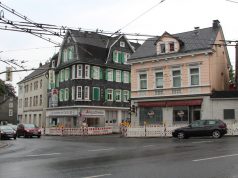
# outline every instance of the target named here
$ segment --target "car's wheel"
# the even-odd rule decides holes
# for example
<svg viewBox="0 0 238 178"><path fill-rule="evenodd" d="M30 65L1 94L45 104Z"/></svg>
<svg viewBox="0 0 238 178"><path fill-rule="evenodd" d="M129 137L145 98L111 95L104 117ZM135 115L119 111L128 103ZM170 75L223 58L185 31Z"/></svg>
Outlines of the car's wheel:
<svg viewBox="0 0 238 178"><path fill-rule="evenodd" d="M184 139L185 137L185 133L183 132L178 132L177 137L179 139Z"/></svg>
<svg viewBox="0 0 238 178"><path fill-rule="evenodd" d="M40 135L36 136L39 138L42 136Z"/></svg>
<svg viewBox="0 0 238 178"><path fill-rule="evenodd" d="M16 137L14 137L14 140L16 140Z"/></svg>
<svg viewBox="0 0 238 178"><path fill-rule="evenodd" d="M222 136L220 131L218 130L214 130L212 133L212 137L216 139L218 138L222 138L220 137Z"/></svg>

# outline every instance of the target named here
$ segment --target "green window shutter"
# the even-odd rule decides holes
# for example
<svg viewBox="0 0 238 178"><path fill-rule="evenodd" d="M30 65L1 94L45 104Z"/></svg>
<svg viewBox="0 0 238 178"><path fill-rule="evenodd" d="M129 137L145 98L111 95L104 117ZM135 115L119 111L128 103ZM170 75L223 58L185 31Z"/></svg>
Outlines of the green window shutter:
<svg viewBox="0 0 238 178"><path fill-rule="evenodd" d="M99 101L99 88L94 88L93 91L93 100Z"/></svg>
<svg viewBox="0 0 238 178"><path fill-rule="evenodd" d="M113 51L113 62L116 62L117 60L117 51L115 51L117 50Z"/></svg>
<svg viewBox="0 0 238 178"><path fill-rule="evenodd" d="M93 78L94 68L94 66L91 66L90 68L91 70L90 74L90 78L94 79Z"/></svg>
<svg viewBox="0 0 238 178"><path fill-rule="evenodd" d="M117 70L113 69L113 81L116 81L116 71Z"/></svg>
<svg viewBox="0 0 238 178"><path fill-rule="evenodd" d="M122 52L118 52L118 63L121 63L122 59Z"/></svg>
<svg viewBox="0 0 238 178"><path fill-rule="evenodd" d="M101 67L99 68L100 72L100 79L103 79L103 72Z"/></svg>
<svg viewBox="0 0 238 178"><path fill-rule="evenodd" d="M121 63L124 64L125 60L125 54L126 53L122 52L121 57Z"/></svg>
<svg viewBox="0 0 238 178"><path fill-rule="evenodd" d="M121 71L121 82L124 83L124 71Z"/></svg>
<svg viewBox="0 0 238 178"><path fill-rule="evenodd" d="M107 96L108 98L108 91L109 90L105 89L105 101L109 100L108 99Z"/></svg>

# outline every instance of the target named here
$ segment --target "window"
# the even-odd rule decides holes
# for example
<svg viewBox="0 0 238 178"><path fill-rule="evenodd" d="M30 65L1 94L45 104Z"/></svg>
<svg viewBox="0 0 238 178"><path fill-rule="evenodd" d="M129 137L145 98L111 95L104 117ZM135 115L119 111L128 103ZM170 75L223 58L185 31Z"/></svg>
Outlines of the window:
<svg viewBox="0 0 238 178"><path fill-rule="evenodd" d="M30 91L32 91L32 82L30 85Z"/></svg>
<svg viewBox="0 0 238 178"><path fill-rule="evenodd" d="M107 89L106 92L107 92L106 95L107 101L113 101L113 89Z"/></svg>
<svg viewBox="0 0 238 178"><path fill-rule="evenodd" d="M173 52L175 50L174 45L175 47L174 42L170 42L169 44L169 48L170 52Z"/></svg>
<svg viewBox="0 0 238 178"><path fill-rule="evenodd" d="M93 100L98 101L100 101L100 88L96 87L94 87L93 90Z"/></svg>
<svg viewBox="0 0 238 178"><path fill-rule="evenodd" d="M180 69L176 69L178 70L174 70L172 71L173 83L173 87L181 87L181 73Z"/></svg>
<svg viewBox="0 0 238 178"><path fill-rule="evenodd" d="M84 89L84 98L85 100L89 100L90 89L89 86L85 86Z"/></svg>
<svg viewBox="0 0 238 178"><path fill-rule="evenodd" d="M73 65L72 68L72 73L71 76L72 74L72 79L75 79L75 65Z"/></svg>
<svg viewBox="0 0 238 178"><path fill-rule="evenodd" d="M40 81L40 90L42 87L42 78Z"/></svg>
<svg viewBox="0 0 238 178"><path fill-rule="evenodd" d="M37 107L38 103L38 96L36 96L36 103L35 103Z"/></svg>
<svg viewBox="0 0 238 178"><path fill-rule="evenodd" d="M55 60L52 60L52 68L55 68Z"/></svg>
<svg viewBox="0 0 238 178"><path fill-rule="evenodd" d="M59 100L62 101L64 100L64 89L60 89L59 96L60 94Z"/></svg>
<svg viewBox="0 0 238 178"><path fill-rule="evenodd" d="M72 95L71 93L72 100L75 100L75 87L73 85L72 90Z"/></svg>
<svg viewBox="0 0 238 178"><path fill-rule="evenodd" d="M56 87L59 87L59 79L60 75L58 73L56 76Z"/></svg>
<svg viewBox="0 0 238 178"><path fill-rule="evenodd" d="M160 47L161 53L165 53L166 52L165 48L165 44L163 43L164 44L160 44Z"/></svg>
<svg viewBox="0 0 238 178"><path fill-rule="evenodd" d="M92 74L92 78L95 79L100 79L100 67L94 66L93 65Z"/></svg>
<svg viewBox="0 0 238 178"><path fill-rule="evenodd" d="M13 109L9 109L9 115L10 117L13 116Z"/></svg>
<svg viewBox="0 0 238 178"><path fill-rule="evenodd" d="M120 42L120 47L125 47L125 42L121 41Z"/></svg>
<svg viewBox="0 0 238 178"><path fill-rule="evenodd" d="M197 67L195 68L190 68L190 85L193 86L199 85L199 68Z"/></svg>
<svg viewBox="0 0 238 178"><path fill-rule="evenodd" d="M82 65L80 64L81 65L77 65L77 78L82 78Z"/></svg>
<svg viewBox="0 0 238 178"><path fill-rule="evenodd" d="M77 98L78 100L82 100L82 86L77 86Z"/></svg>
<svg viewBox="0 0 238 178"><path fill-rule="evenodd" d="M69 61L73 59L74 49L74 47L72 46L68 48L68 59Z"/></svg>
<svg viewBox="0 0 238 178"><path fill-rule="evenodd" d="M224 109L223 113L224 111L224 119L235 119L235 110L233 109Z"/></svg>
<svg viewBox="0 0 238 178"><path fill-rule="evenodd" d="M67 49L64 49L63 52L63 60L64 62L68 62L67 51Z"/></svg>
<svg viewBox="0 0 238 178"><path fill-rule="evenodd" d="M122 101L121 100L121 90L115 90L115 100L118 102Z"/></svg>
<svg viewBox="0 0 238 178"><path fill-rule="evenodd" d="M66 82L69 78L69 74L70 74L69 68L66 68L65 71L65 80Z"/></svg>
<svg viewBox="0 0 238 178"><path fill-rule="evenodd" d="M155 82L156 88L163 88L163 73L161 70L160 72L156 72L155 75L155 79L156 81Z"/></svg>
<svg viewBox="0 0 238 178"><path fill-rule="evenodd" d="M11 101L9 104L9 108L13 108L13 103Z"/></svg>
<svg viewBox="0 0 238 178"><path fill-rule="evenodd" d="M123 100L124 102L128 102L129 98L129 91L125 90L123 92Z"/></svg>
<svg viewBox="0 0 238 178"><path fill-rule="evenodd" d="M42 106L42 95L40 95L40 106Z"/></svg>
<svg viewBox="0 0 238 178"><path fill-rule="evenodd" d="M107 71L107 75L108 81L113 81L113 69L108 69Z"/></svg>
<svg viewBox="0 0 238 178"><path fill-rule="evenodd" d="M32 97L30 97L30 108L32 105Z"/></svg>
<svg viewBox="0 0 238 178"><path fill-rule="evenodd" d="M129 72L125 71L124 72L124 80L123 78L124 82L125 83L129 83Z"/></svg>
<svg viewBox="0 0 238 178"><path fill-rule="evenodd" d="M64 100L67 101L69 100L69 89L67 88L65 88L64 93Z"/></svg>
<svg viewBox="0 0 238 178"><path fill-rule="evenodd" d="M127 63L127 61L130 57L130 54L128 53L124 53L124 63Z"/></svg>
<svg viewBox="0 0 238 178"><path fill-rule="evenodd" d="M121 71L120 70L116 70L116 82L121 82Z"/></svg>
<svg viewBox="0 0 238 178"><path fill-rule="evenodd" d="M90 78L90 66L89 65L85 65L85 78L88 79Z"/></svg>
<svg viewBox="0 0 238 178"><path fill-rule="evenodd" d="M38 81L34 82L34 90L37 90L38 88Z"/></svg>
<svg viewBox="0 0 238 178"><path fill-rule="evenodd" d="M63 82L64 80L65 75L64 74L64 69L60 71L60 81Z"/></svg>
<svg viewBox="0 0 238 178"><path fill-rule="evenodd" d="M140 79L139 83L140 87L139 85L139 89L147 89L147 74L143 73L145 74L139 74L139 81Z"/></svg>
<svg viewBox="0 0 238 178"><path fill-rule="evenodd" d="M173 121L176 122L188 122L188 107L182 106L178 107L174 107L173 110Z"/></svg>
<svg viewBox="0 0 238 178"><path fill-rule="evenodd" d="M116 50L114 51L113 52L113 62L118 63L118 51Z"/></svg>

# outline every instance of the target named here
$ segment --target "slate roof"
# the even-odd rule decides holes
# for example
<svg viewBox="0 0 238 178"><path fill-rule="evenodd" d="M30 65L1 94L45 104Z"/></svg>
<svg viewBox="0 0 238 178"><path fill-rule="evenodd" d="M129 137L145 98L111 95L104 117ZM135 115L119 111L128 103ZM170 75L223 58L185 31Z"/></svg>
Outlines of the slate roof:
<svg viewBox="0 0 238 178"><path fill-rule="evenodd" d="M24 82L33 78L37 76L39 76L46 72L49 68L50 64L48 61L47 63L46 63L40 67L35 70L23 79L22 81L18 82L18 84Z"/></svg>
<svg viewBox="0 0 238 178"><path fill-rule="evenodd" d="M217 99L215 98L219 99L218 98L220 99L225 98L238 98L238 91L214 91L211 96L211 98Z"/></svg>
<svg viewBox="0 0 238 178"><path fill-rule="evenodd" d="M210 27L209 28L199 29L197 35L194 30L186 32L175 34L172 35L177 38L183 42L182 48L181 48L179 52L175 53L157 55L159 56L163 56L167 57L172 56L175 54L180 54L197 51L202 50L211 49L212 47L211 43L212 44L214 44L215 39L220 28L221 27L216 28ZM155 42L161 37L156 37L154 38L150 38L145 41L137 50L131 57L129 60L132 60L140 58L157 56L156 51L156 46Z"/></svg>

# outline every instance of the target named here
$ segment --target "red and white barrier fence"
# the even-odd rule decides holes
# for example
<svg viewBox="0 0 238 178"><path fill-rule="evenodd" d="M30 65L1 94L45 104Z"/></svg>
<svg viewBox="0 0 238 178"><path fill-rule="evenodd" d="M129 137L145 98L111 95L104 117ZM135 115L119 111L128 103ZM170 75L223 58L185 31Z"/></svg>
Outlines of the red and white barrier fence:
<svg viewBox="0 0 238 178"><path fill-rule="evenodd" d="M107 135L112 134L112 127L82 127L80 128L46 128L45 131L45 135L67 135L65 136L72 135L76 135L80 136L87 135ZM43 131L42 133L44 133Z"/></svg>

